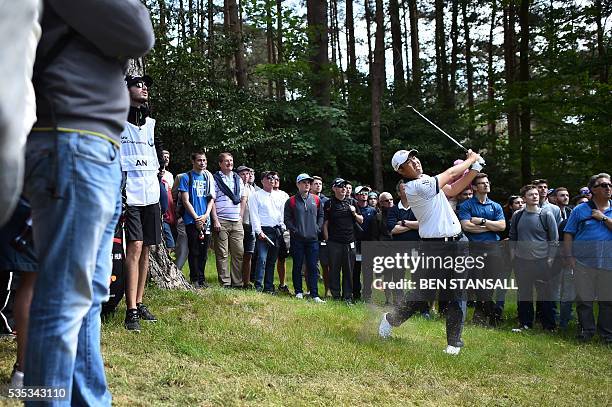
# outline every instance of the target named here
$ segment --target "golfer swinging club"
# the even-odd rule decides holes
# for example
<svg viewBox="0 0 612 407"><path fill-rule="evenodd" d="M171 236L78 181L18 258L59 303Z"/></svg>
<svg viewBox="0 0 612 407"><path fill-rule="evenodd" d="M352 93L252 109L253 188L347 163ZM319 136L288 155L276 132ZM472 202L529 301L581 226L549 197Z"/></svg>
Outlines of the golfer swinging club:
<svg viewBox="0 0 612 407"><path fill-rule="evenodd" d="M478 161L482 161L481 156L471 150L467 150L467 157L465 161L433 177L423 174L421 163L417 156L418 150L397 150L392 159L393 169L403 177L405 182L404 186L408 202L419 222L419 235L425 243L425 251L429 250L428 255L456 256L458 252L456 243L442 243L427 245L428 241L439 242L447 242L468 241L463 235L460 223L447 198L455 196L465 189L483 167ZM393 312L384 314L379 326L379 337L390 338L392 326L398 326L420 310L424 302L430 300L430 293L417 288L406 295L401 303ZM455 290L450 294L446 319L447 345L446 354L457 355L463 345L461 338L465 309L465 303L461 290ZM447 279L455 275L455 271L450 269L432 271L428 270L418 271L413 275L413 279L438 277ZM470 171L460 180L450 185L451 180L459 178L469 167ZM465 278L465 276L458 276L455 278Z"/></svg>

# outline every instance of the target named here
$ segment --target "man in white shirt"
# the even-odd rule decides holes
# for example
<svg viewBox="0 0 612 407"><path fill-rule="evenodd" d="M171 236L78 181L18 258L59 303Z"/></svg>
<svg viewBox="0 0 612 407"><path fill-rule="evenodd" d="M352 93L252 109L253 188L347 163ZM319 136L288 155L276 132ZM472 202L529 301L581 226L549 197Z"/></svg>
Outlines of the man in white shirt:
<svg viewBox="0 0 612 407"><path fill-rule="evenodd" d="M174 177L172 173L168 170L170 155L169 151L165 150L162 151L163 162L162 167L163 167L162 174L162 179L166 182L169 187L169 189L172 189L174 182Z"/></svg>
<svg viewBox="0 0 612 407"><path fill-rule="evenodd" d="M257 259L255 278L255 287L258 291L262 291L268 293L274 293L274 266L278 257L280 242L283 238L282 233L285 228L283 223L284 201L281 205L280 200L274 198L273 184L278 177L277 172L267 171L262 174L261 180L263 189L258 190L250 196L249 207L251 225L257 239L256 245Z"/></svg>
<svg viewBox="0 0 612 407"><path fill-rule="evenodd" d="M417 157L418 150L400 150L395 153L392 160L392 167L407 181L404 185L407 200L419 223L419 236L425 241L440 242L437 249L427 248L433 252L426 255L458 256L457 247L453 242L467 239L462 235L460 223L446 196L454 196L465 189L483 166L477 163L481 159L478 154L469 150L465 161L433 177L424 174L420 161ZM428 291L417 289L407 294L401 304L393 312L384 314L379 327L379 335L383 338L388 338L391 334L392 326L399 326L422 308L422 302L430 299ZM465 310L465 302L462 297L462 292L455 291L450 294L446 316L447 346L445 353L457 356L463 344L461 337ZM440 273L443 280L455 274L454 269L430 270L422 268L413 274L413 279L431 278L431 272ZM462 174L470 167L467 175L451 186L450 182Z"/></svg>
<svg viewBox="0 0 612 407"><path fill-rule="evenodd" d="M283 238L280 242L277 264L277 271L279 278L279 284L278 288L279 292L288 295L290 294L288 286L286 284L286 259L289 255L290 241L289 231L283 228ZM283 208L290 196L284 191L280 189L280 177L277 172L273 185L273 199Z"/></svg>

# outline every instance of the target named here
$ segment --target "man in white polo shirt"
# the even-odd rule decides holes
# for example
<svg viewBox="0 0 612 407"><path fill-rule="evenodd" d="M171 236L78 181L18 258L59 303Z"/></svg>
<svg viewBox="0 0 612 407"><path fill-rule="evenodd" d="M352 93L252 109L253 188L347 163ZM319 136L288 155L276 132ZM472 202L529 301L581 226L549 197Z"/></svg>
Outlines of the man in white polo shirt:
<svg viewBox="0 0 612 407"><path fill-rule="evenodd" d="M408 202L419 223L419 235L423 241L440 242L450 242L440 244L438 250L424 245L425 250L429 249L436 252L431 254L446 256L457 256L457 246L451 242L468 239L463 236L460 223L447 198L464 190L482 167L479 155L469 150L465 161L433 177L423 174L422 166L417 156L418 150L400 150L395 153L392 159L392 166L405 180L404 186ZM384 314L379 327L379 335L383 338L388 338L391 334L392 326L398 326L420 310L423 302L428 300L429 293L418 289L410 292L393 312ZM448 308L446 316L447 346L445 353L457 355L463 345L461 338L464 318L464 302L461 297L462 292L453 292L449 298ZM441 278L445 279L453 275L454 269L432 270L418 269L424 273L415 272L412 279L431 278L430 272L440 273ZM469 173L451 187L450 182L460 176L469 167Z"/></svg>

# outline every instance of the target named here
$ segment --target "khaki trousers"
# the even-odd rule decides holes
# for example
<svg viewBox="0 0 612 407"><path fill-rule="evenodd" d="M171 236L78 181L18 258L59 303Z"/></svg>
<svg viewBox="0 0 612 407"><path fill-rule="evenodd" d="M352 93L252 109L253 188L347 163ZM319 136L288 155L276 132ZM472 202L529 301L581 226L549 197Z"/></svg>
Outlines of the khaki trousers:
<svg viewBox="0 0 612 407"><path fill-rule="evenodd" d="M243 245L244 233L243 227L241 221L232 221L220 219L221 228L219 232L214 232L214 249L216 257L216 265L219 281L223 286L242 287L243 283L242 278L242 268L244 249ZM231 271L228 271L228 258L231 253Z"/></svg>

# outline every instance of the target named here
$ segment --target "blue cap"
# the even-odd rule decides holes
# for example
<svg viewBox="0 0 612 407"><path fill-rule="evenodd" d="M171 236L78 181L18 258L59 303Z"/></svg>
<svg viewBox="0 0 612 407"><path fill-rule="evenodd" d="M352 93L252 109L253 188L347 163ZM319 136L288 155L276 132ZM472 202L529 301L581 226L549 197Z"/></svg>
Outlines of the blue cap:
<svg viewBox="0 0 612 407"><path fill-rule="evenodd" d="M296 183L298 183L305 180L308 180L312 182L314 180L312 177L305 173L302 173L298 175L296 179Z"/></svg>

